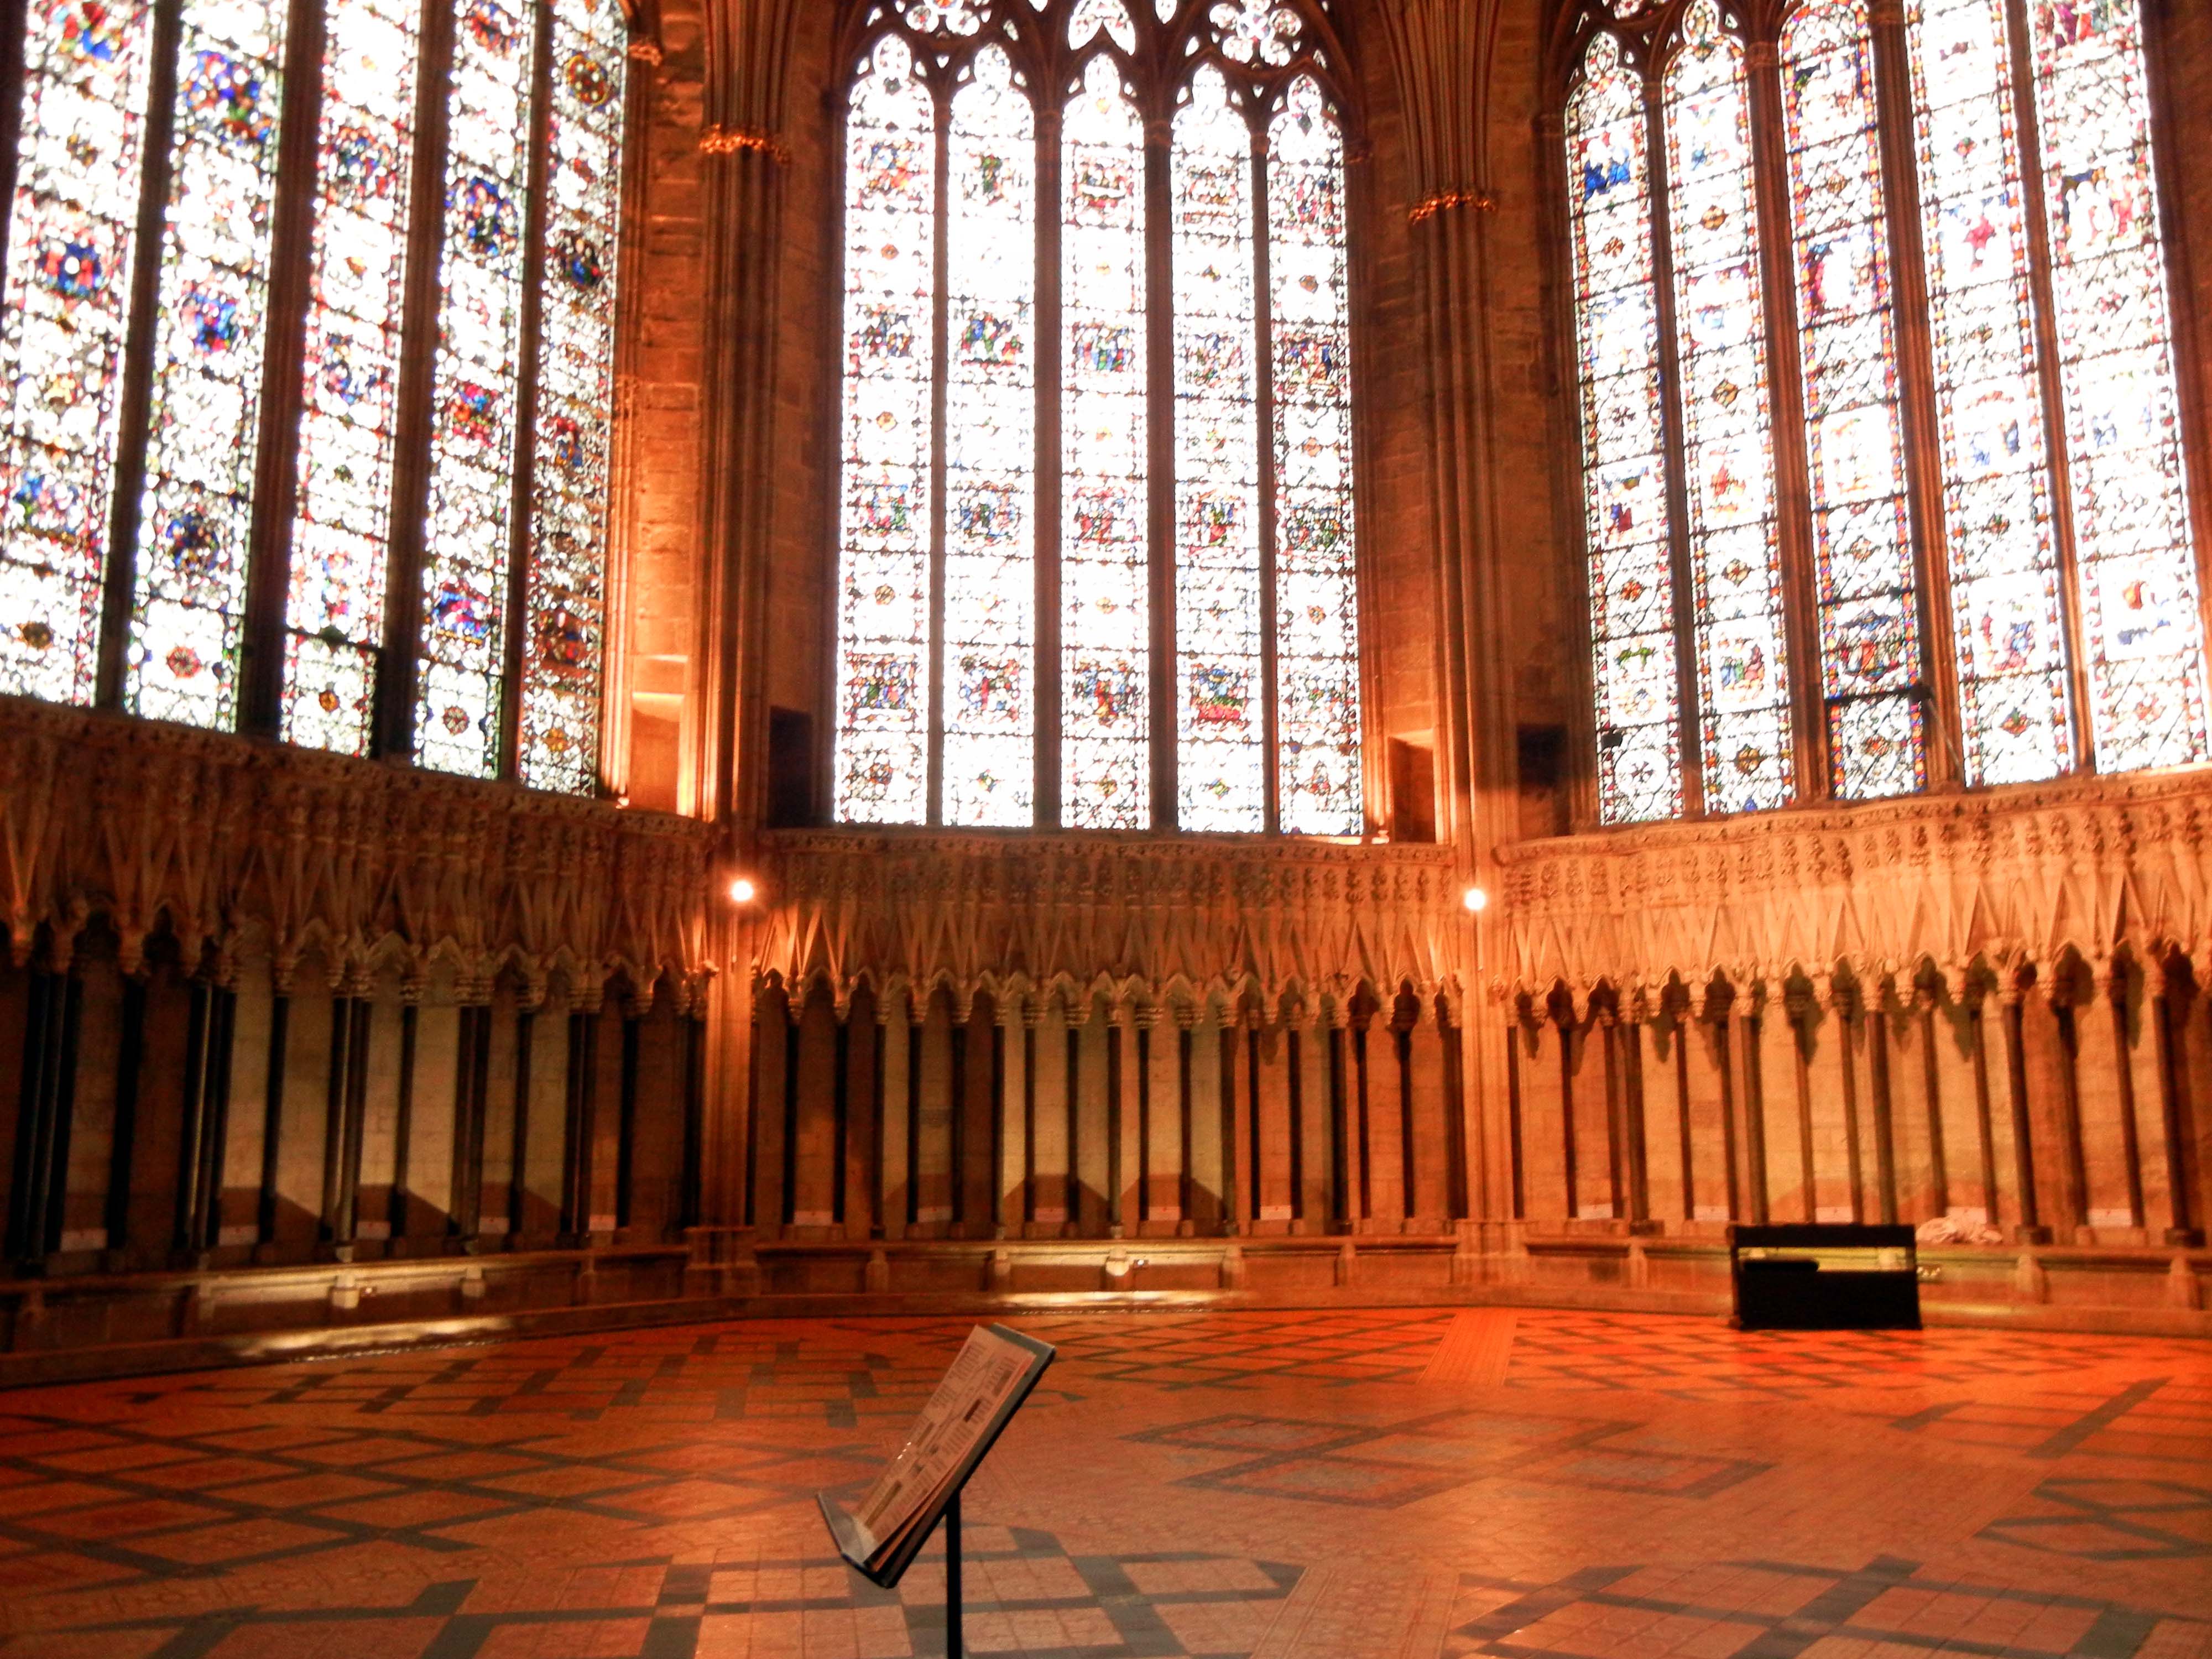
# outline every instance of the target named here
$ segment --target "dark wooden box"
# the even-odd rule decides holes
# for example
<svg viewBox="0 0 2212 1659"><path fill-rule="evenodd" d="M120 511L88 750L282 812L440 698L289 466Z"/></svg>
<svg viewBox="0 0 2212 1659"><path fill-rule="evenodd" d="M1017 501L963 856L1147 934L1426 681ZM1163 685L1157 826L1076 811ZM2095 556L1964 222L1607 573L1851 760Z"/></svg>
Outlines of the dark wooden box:
<svg viewBox="0 0 2212 1659"><path fill-rule="evenodd" d="M1738 1225L1730 1228L1731 1268L1735 1304L1735 1326L1746 1329L1858 1329L1917 1328L1921 1326L1914 1231L1900 1225L1792 1224L1764 1226Z"/></svg>

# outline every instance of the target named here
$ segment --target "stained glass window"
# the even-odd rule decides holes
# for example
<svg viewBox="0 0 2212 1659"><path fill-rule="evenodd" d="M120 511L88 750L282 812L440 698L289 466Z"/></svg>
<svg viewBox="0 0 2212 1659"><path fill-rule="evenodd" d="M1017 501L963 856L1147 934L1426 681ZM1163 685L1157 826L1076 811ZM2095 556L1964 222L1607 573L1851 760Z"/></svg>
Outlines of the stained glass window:
<svg viewBox="0 0 2212 1659"><path fill-rule="evenodd" d="M1316 73L1308 12L1285 0L1202 0L1181 10L1175 119L1158 153L1146 141L1139 20L1127 0L1030 0L1030 9L1080 66L1076 88L1042 134L1023 75L1024 15L961 0L909 0L881 12L849 93L843 252L847 296L834 811L838 821L1063 827L1358 835L1364 828L1353 530L1344 132ZM1056 131L1057 224L1040 224L1038 149ZM1039 293L1035 266L1055 250L1058 279ZM1037 800L1040 780L1056 774L1057 799ZM1172 732L1170 755L1154 753L1153 732ZM1058 645L1042 651L1038 606Z"/></svg>
<svg viewBox="0 0 2212 1659"><path fill-rule="evenodd" d="M1069 828L1141 829L1150 823L1147 362L1145 164L1142 125L1111 60L1099 55L1086 68L1083 91L1068 105L1063 122L1061 577L1061 822Z"/></svg>
<svg viewBox="0 0 2212 1659"><path fill-rule="evenodd" d="M1820 0L1793 14L1781 40L1782 64L1823 690L1828 717L1832 787L1840 799L1868 799L1906 794L1926 781L1919 641L1881 170L1874 51L1863 0Z"/></svg>
<svg viewBox="0 0 2212 1659"><path fill-rule="evenodd" d="M1034 815L1035 600L1034 537L1036 186L1034 110L1005 52L994 45L974 59L971 82L953 98L948 142L948 357L945 377L943 744L944 820L951 824L1020 826Z"/></svg>
<svg viewBox="0 0 2212 1659"><path fill-rule="evenodd" d="M270 242L276 185L285 0L193 0L183 9L149 429L125 700L131 711L210 728L235 724L266 331Z"/></svg>
<svg viewBox="0 0 2212 1659"><path fill-rule="evenodd" d="M541 313L533 434L532 502L524 611L519 766L524 783L579 793L595 787L605 653L606 545L614 374L615 281L620 228L622 130L627 34L618 0L557 0L550 13L552 69L544 268L540 275Z"/></svg>
<svg viewBox="0 0 2212 1659"><path fill-rule="evenodd" d="M24 82L15 183L9 210L0 321L0 363L7 400L0 434L0 692L81 704L94 698L121 403L122 355L127 328L143 123L150 77L149 7L94 0L32 0L25 11Z"/></svg>
<svg viewBox="0 0 2212 1659"><path fill-rule="evenodd" d="M836 816L847 822L920 823L927 817L928 779L932 410L934 365L936 156L934 106L901 39L885 36L853 85L847 125L843 410L837 725L834 756Z"/></svg>
<svg viewBox="0 0 2212 1659"><path fill-rule="evenodd" d="M2151 162L2149 116L2138 0L2037 0L2030 8L2055 313L2092 732L2099 769L2116 772L2207 758L2203 635L2191 540L2159 206Z"/></svg>
<svg viewBox="0 0 2212 1659"><path fill-rule="evenodd" d="M1103 30L1109 40L1125 52L1133 51L1135 41L1134 28L1122 0L1076 0L1069 18L1067 35L1069 46L1080 49Z"/></svg>
<svg viewBox="0 0 2212 1659"><path fill-rule="evenodd" d="M382 644L412 166L411 114L418 58L417 9L402 0L343 0L326 15L308 315L306 326L292 558L285 617L282 730L288 741L343 753L368 753L375 672Z"/></svg>
<svg viewBox="0 0 2212 1659"><path fill-rule="evenodd" d="M2029 250L2003 0L1915 0L1907 11L1929 290L1966 766L1970 782L2000 783L2046 779L2072 768L2068 674L2048 457L2037 380Z"/></svg>
<svg viewBox="0 0 2212 1659"><path fill-rule="evenodd" d="M453 53L436 357L433 380L429 502L426 518L415 727L417 760L437 769L489 776L498 770L514 476L527 180L536 12L517 0L514 10L499 0L459 0Z"/></svg>
<svg viewBox="0 0 2212 1659"><path fill-rule="evenodd" d="M1790 714L1790 668L1772 475L1773 458L1758 219L1752 167L1748 93L1740 43L1723 30L1713 0L1696 0L1685 16L1681 48L1667 75L1664 102L1690 555L1707 811L1753 811L1788 804L1796 791Z"/></svg>
<svg viewBox="0 0 2212 1659"><path fill-rule="evenodd" d="M1640 81L1611 35L1599 35L1590 45L1565 123L1582 401L1584 488L1597 717L1600 811L1604 823L1619 823L1673 817L1681 811L1682 790L1668 512L1646 129Z"/></svg>
<svg viewBox="0 0 2212 1659"><path fill-rule="evenodd" d="M1364 821L1350 378L1350 323L1341 134L1315 81L1303 76L1292 83L1270 128L1268 181L1270 310L1273 348L1275 481L1275 580L1280 827L1286 832L1358 835Z"/></svg>
<svg viewBox="0 0 2212 1659"><path fill-rule="evenodd" d="M1220 73L1200 70L1175 121L1171 192L1176 374L1176 665L1180 827L1192 830L1254 831L1263 828L1265 751L1262 718L1255 289L1251 134Z"/></svg>

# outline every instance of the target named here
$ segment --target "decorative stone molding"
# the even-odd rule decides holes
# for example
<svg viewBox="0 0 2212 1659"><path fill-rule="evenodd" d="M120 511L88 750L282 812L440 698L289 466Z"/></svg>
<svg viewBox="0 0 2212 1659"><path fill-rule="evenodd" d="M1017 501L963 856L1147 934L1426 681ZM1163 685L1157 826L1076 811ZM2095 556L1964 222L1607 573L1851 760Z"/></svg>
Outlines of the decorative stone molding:
<svg viewBox="0 0 2212 1659"><path fill-rule="evenodd" d="M1958 1001L1984 977L2005 991L2031 963L2046 982L2070 959L2093 965L2119 953L2145 963L2212 939L2212 770L2134 779L2086 779L2047 786L1612 832L1504 847L1492 959L1511 994L1542 1000L1555 987L1637 984L1781 981L1800 972L1817 984L1838 970L1862 988L1932 974Z"/></svg>
<svg viewBox="0 0 2212 1659"><path fill-rule="evenodd" d="M265 944L279 986L289 987L304 957L319 957L331 984L358 988L387 969L418 988L432 963L447 963L463 986L485 986L504 969L533 986L556 972L569 985L599 987L616 975L639 989L665 980L680 1006L695 1001L708 975L703 927L711 830L689 820L137 720L8 699L0 702L0 921L15 962L27 963L43 940L50 961L64 961L76 934L95 916L113 927L126 970L141 960L148 936L166 925L193 957L206 951L228 960L249 935Z"/></svg>
<svg viewBox="0 0 2212 1659"><path fill-rule="evenodd" d="M1007 838L954 832L783 831L763 838L761 874L766 902L752 963L756 982L788 988L820 986L842 997L866 983L881 996L945 986L957 1002L988 990L997 1000L1036 996L1198 1010L1255 1001L1272 1017L1286 1000L1346 1007L1361 991L1386 1002L1405 987L1424 998L1460 999L1468 927L1447 848L1273 841L1235 843L1181 838L1138 842L1046 834Z"/></svg>

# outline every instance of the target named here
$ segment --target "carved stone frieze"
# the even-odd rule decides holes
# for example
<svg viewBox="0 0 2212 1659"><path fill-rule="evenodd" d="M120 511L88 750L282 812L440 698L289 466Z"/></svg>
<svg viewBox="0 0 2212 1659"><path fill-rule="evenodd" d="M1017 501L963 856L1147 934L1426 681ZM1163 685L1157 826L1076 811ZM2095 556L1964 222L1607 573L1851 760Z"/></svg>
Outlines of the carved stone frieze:
<svg viewBox="0 0 2212 1659"><path fill-rule="evenodd" d="M505 968L534 984L553 971L574 984L599 984L617 975L635 988L665 980L680 1003L696 998L705 974L703 920L712 830L690 820L106 715L0 699L0 923L19 964L40 949L65 962L78 933L96 916L114 929L125 970L137 968L149 935L165 924L190 953L225 959L246 935L264 941L280 984L312 956L336 985L390 968L417 985L429 964L447 961L460 983L482 988Z"/></svg>
<svg viewBox="0 0 2212 1659"><path fill-rule="evenodd" d="M986 833L779 832L763 838L764 908L752 954L757 983L826 987L842 1009L862 984L893 996L944 985L957 998L988 990L995 998L1041 996L1218 1011L1251 1000L1272 1019L1288 1004L1348 1005L1358 993L1461 996L1468 930L1447 848L1272 841L1238 844L1180 838L1136 842L1039 833L1012 840Z"/></svg>
<svg viewBox="0 0 2212 1659"><path fill-rule="evenodd" d="M1658 986L1674 975L1693 987L1721 975L1737 983L1828 973L1843 963L1861 983L1929 972L1960 987L1976 963L2007 979L2021 968L2051 971L2071 959L2093 964L2124 952L2147 964L2178 950L2203 961L2212 944L2212 770L2138 778L2083 779L2057 784L1626 830L1522 844L1500 850L1498 989L1541 998L1555 988Z"/></svg>

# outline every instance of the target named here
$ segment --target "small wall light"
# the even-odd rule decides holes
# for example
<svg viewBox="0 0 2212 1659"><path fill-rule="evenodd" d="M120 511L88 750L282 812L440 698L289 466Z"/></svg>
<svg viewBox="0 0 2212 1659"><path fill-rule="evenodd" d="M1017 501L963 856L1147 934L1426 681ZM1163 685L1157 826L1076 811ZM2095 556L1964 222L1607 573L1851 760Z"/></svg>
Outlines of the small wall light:
<svg viewBox="0 0 2212 1659"><path fill-rule="evenodd" d="M1465 890L1462 901L1465 908L1470 913L1480 914L1487 908L1491 899L1486 890L1479 885L1471 885Z"/></svg>
<svg viewBox="0 0 2212 1659"><path fill-rule="evenodd" d="M741 905L749 904L756 898L757 890L755 883L748 878L739 877L732 880L728 889L728 896L732 903Z"/></svg>

